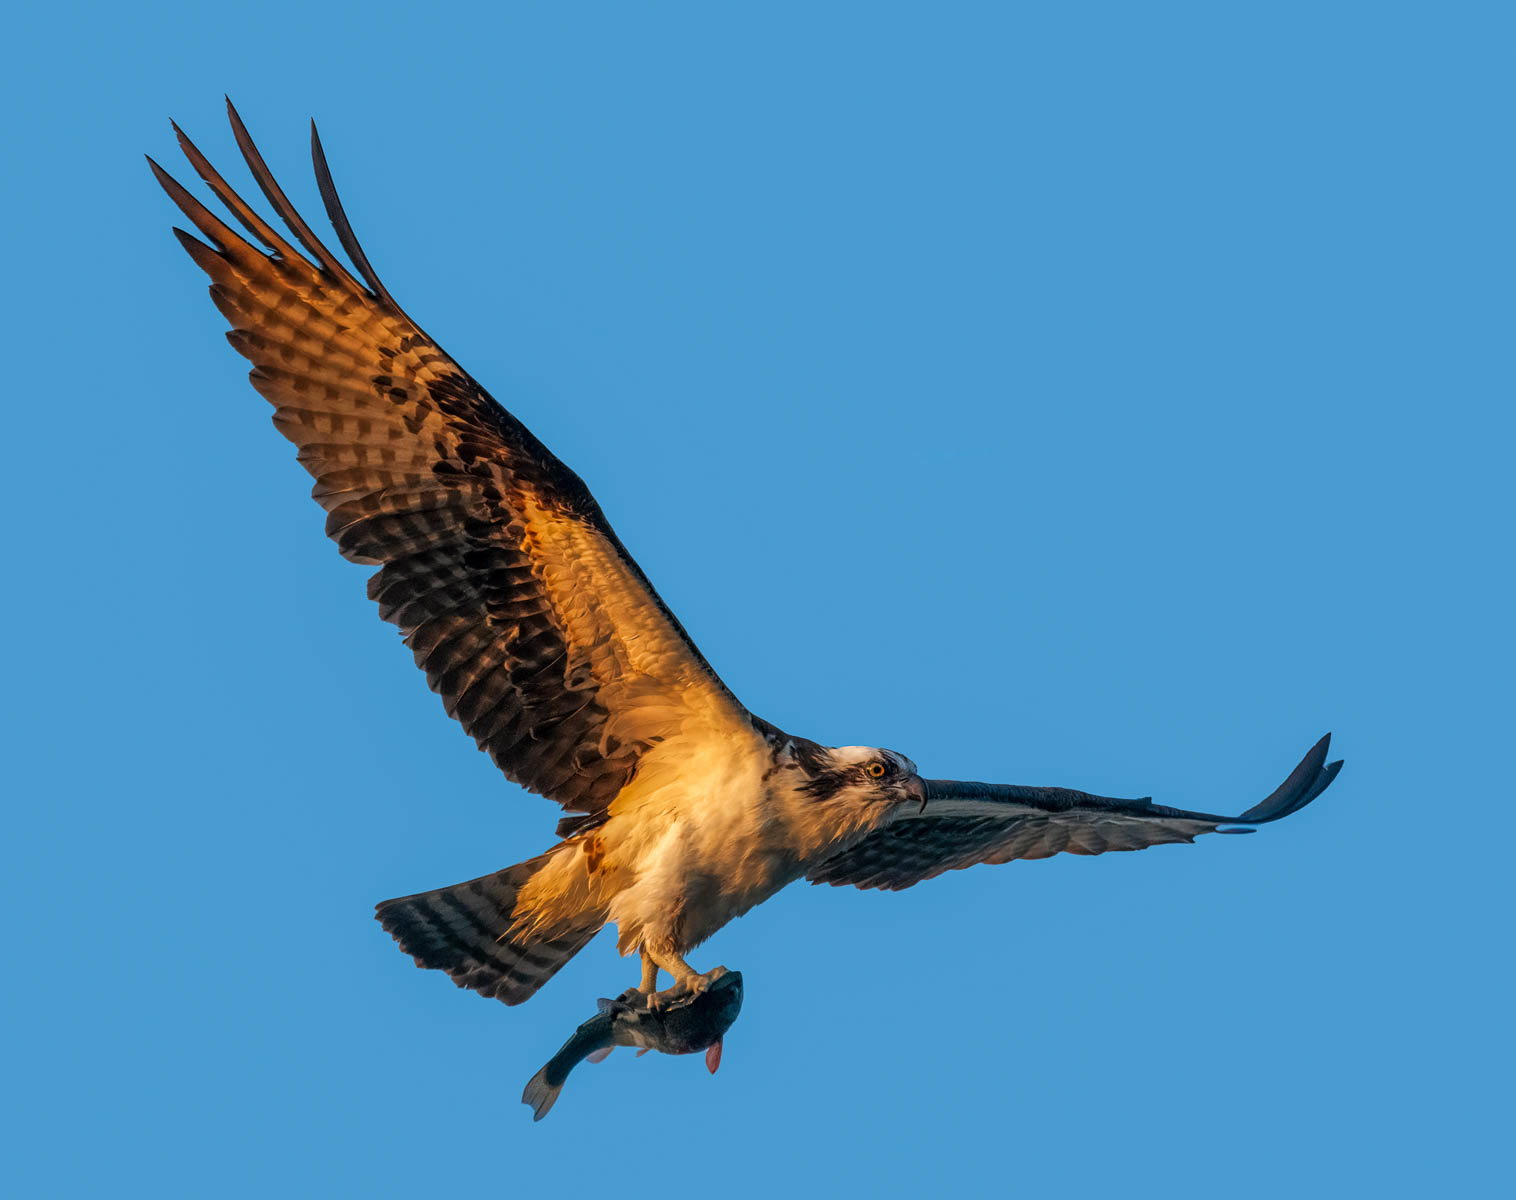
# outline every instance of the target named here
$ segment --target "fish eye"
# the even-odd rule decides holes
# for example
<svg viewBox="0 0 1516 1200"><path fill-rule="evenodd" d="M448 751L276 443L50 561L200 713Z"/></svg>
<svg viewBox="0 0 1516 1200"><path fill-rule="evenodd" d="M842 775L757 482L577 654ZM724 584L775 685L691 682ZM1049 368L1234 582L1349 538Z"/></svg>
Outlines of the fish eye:
<svg viewBox="0 0 1516 1200"><path fill-rule="evenodd" d="M885 766L879 762L873 762L868 765L866 769L868 776L874 779L882 778L886 772Z"/></svg>

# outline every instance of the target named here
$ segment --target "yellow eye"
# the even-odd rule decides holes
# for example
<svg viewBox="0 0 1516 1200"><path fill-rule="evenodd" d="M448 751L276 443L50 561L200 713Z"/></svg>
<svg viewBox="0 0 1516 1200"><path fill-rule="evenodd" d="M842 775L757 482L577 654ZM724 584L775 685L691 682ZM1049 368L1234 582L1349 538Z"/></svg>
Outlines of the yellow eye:
<svg viewBox="0 0 1516 1200"><path fill-rule="evenodd" d="M867 765L866 772L871 778L878 779L883 777L885 773L885 768L883 764L876 762Z"/></svg>

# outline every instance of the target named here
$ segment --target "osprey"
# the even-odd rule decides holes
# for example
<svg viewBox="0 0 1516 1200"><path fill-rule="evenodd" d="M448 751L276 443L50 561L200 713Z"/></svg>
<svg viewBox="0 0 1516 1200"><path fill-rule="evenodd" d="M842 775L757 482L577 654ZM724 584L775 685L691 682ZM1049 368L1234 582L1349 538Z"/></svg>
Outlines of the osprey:
<svg viewBox="0 0 1516 1200"><path fill-rule="evenodd" d="M420 966L445 970L457 984L513 1005L528 999L607 923L617 926L619 952L640 954L640 988L655 1004L708 986L724 969L699 974L683 957L728 922L796 880L894 890L977 863L1132 850L1275 821L1310 803L1337 775L1323 736L1273 795L1235 818L1062 789L923 779L907 756L884 748L827 746L786 733L747 711L715 673L619 540L584 483L443 351L400 307L371 268L340 203L313 123L313 164L325 209L357 276L316 237L278 186L229 101L230 125L253 177L300 247L293 246L224 180L175 124L180 146L195 170L253 242L229 227L149 158L155 177L207 242L176 228L175 235L211 280L210 296L230 324L229 343L252 363L251 383L274 407L273 420L315 482L312 495L327 513L326 530L347 560L379 567L367 584L382 618L396 625L442 704L509 779L562 805L557 844L534 858L475 880L379 903L376 917ZM658 993L659 970L670 973L674 986Z"/></svg>

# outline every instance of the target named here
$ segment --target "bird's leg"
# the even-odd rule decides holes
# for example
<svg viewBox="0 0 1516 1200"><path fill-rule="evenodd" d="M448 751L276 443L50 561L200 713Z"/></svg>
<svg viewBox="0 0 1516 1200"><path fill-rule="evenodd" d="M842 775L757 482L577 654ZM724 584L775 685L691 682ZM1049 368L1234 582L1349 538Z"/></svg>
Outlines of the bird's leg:
<svg viewBox="0 0 1516 1200"><path fill-rule="evenodd" d="M718 966L703 974L695 971L680 954L667 947L656 949L644 948L645 961L649 957L660 967L674 977L674 985L665 991L652 993L649 998L650 1007L658 1008L664 1004L689 995L699 995L717 980L729 972L724 966Z"/></svg>
<svg viewBox="0 0 1516 1200"><path fill-rule="evenodd" d="M645 997L653 995L657 990L659 966L647 949L643 948L641 952L641 981L638 989Z"/></svg>
<svg viewBox="0 0 1516 1200"><path fill-rule="evenodd" d="M651 999L657 992L659 965L645 947L640 950L641 964L641 980L639 986L627 990L620 998L624 1002L641 1006L651 1005Z"/></svg>

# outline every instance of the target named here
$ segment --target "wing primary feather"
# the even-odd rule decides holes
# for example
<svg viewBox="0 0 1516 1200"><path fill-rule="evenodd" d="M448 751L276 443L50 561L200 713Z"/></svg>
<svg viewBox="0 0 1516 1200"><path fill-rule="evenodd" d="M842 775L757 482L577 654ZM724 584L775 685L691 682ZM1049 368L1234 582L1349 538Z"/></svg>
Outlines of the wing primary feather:
<svg viewBox="0 0 1516 1200"><path fill-rule="evenodd" d="M1274 819L1279 819L1299 811L1318 797L1335 778L1343 765L1343 760L1337 760L1322 767L1313 783L1300 796L1296 801L1285 810L1280 812Z"/></svg>
<svg viewBox="0 0 1516 1200"><path fill-rule="evenodd" d="M1323 770L1323 766L1330 743L1331 736L1329 732L1316 743L1282 784L1267 798L1233 820L1239 824L1261 824L1280 819L1297 811L1317 795L1327 784L1316 787Z"/></svg>
<svg viewBox="0 0 1516 1200"><path fill-rule="evenodd" d="M172 233L197 265L214 278L226 272L227 268L226 260L215 248L202 241L187 231L177 226L172 226Z"/></svg>
<svg viewBox="0 0 1516 1200"><path fill-rule="evenodd" d="M275 180L228 96L226 101L229 119L239 147L249 168L264 194L299 241L326 271L342 283L360 292L365 291L363 287L320 240L301 217Z"/></svg>
<svg viewBox="0 0 1516 1200"><path fill-rule="evenodd" d="M221 251L236 251L254 255L260 254L249 243L219 219L150 156L145 156L155 178L169 196L191 222Z"/></svg>
<svg viewBox="0 0 1516 1200"><path fill-rule="evenodd" d="M311 154L321 196L328 216L344 249L376 297L414 325L417 324L403 310L377 275L352 228L333 181L315 121L311 120Z"/></svg>
<svg viewBox="0 0 1516 1200"><path fill-rule="evenodd" d="M281 258L293 260L301 257L218 173L193 142L176 123L171 121L182 151L200 177L250 233Z"/></svg>
<svg viewBox="0 0 1516 1200"><path fill-rule="evenodd" d="M1246 813L1235 820L1260 824L1281 819L1301 810L1323 792L1336 776L1343 764L1342 759L1322 767L1310 785L1302 789L1285 803L1277 804L1266 815L1249 817ZM1251 832L1251 829L1227 829L1218 832ZM1265 806L1261 805L1250 811L1254 813Z"/></svg>

